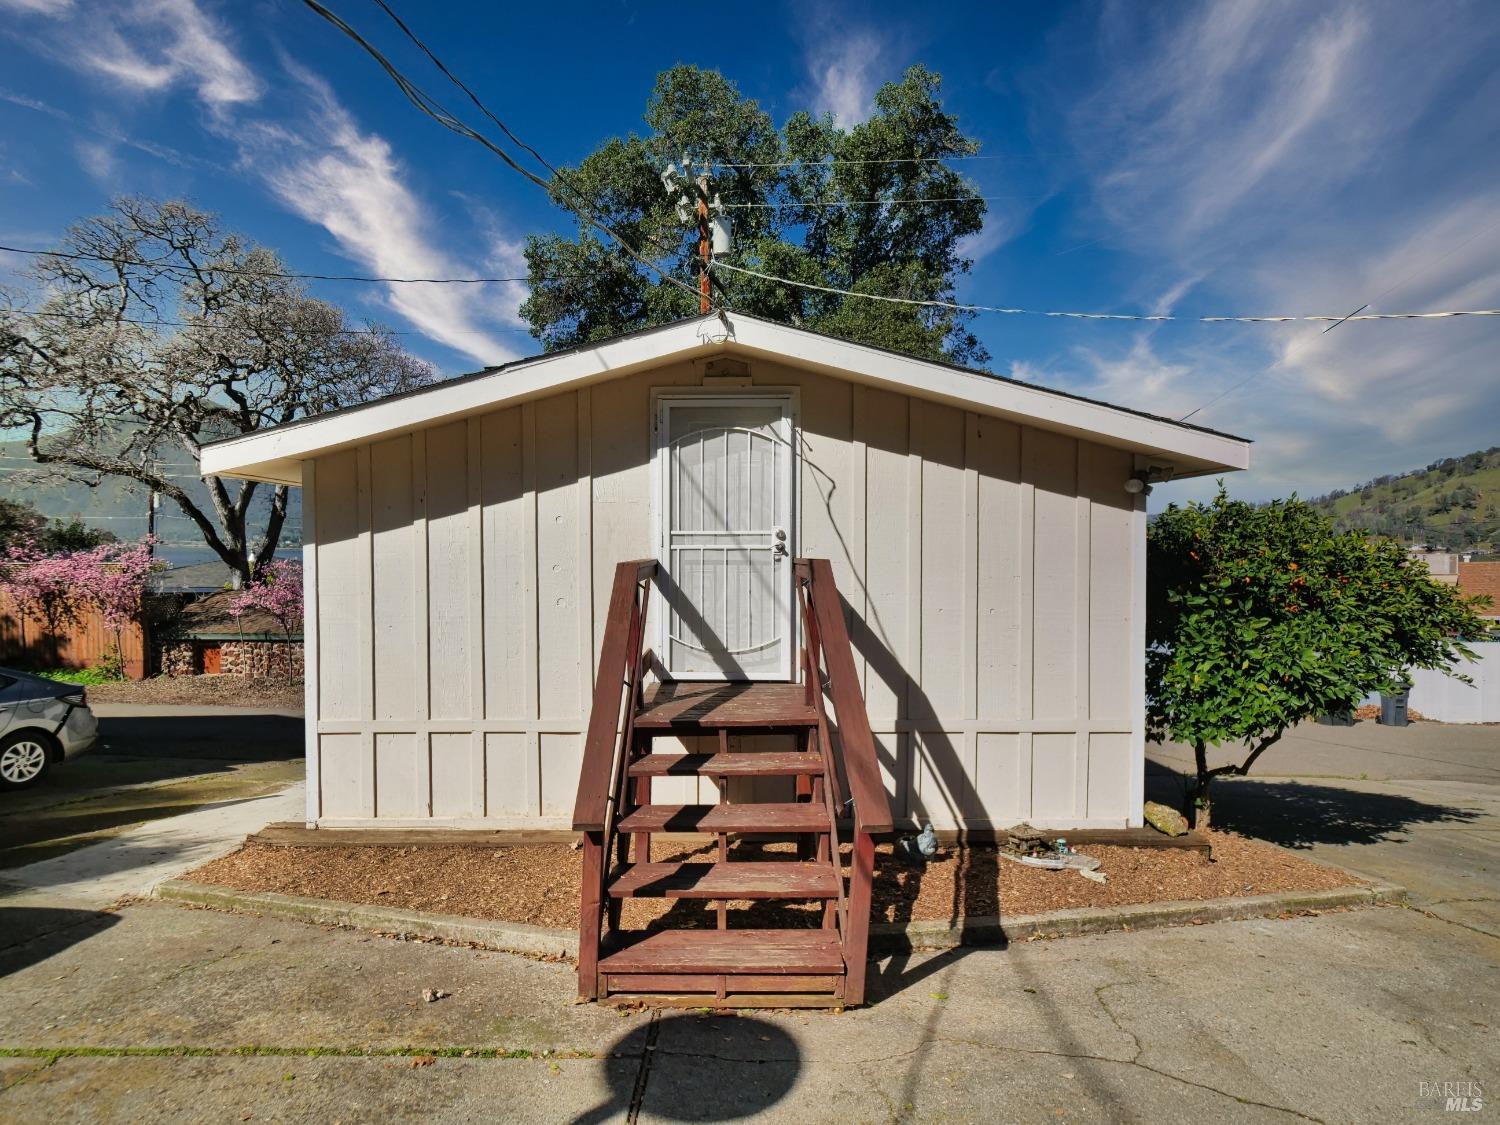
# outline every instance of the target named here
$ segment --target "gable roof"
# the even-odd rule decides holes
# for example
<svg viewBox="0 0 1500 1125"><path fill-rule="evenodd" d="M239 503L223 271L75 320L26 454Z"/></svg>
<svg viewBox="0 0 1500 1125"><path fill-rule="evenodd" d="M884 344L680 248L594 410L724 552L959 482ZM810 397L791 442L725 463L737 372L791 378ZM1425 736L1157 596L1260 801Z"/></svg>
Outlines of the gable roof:
<svg viewBox="0 0 1500 1125"><path fill-rule="evenodd" d="M202 449L202 473L300 485L302 460L619 377L666 363L720 356L767 359L1004 418L1160 458L1174 465L1178 477L1248 468L1250 440L958 365L921 359L736 312L699 316L491 368L402 393L209 444Z"/></svg>

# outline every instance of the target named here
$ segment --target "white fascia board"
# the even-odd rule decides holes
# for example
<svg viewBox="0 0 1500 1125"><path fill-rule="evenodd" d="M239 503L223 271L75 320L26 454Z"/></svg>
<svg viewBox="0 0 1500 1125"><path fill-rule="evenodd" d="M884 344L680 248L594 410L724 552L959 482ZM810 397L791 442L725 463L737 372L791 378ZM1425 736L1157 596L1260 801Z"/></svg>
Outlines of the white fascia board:
<svg viewBox="0 0 1500 1125"><path fill-rule="evenodd" d="M450 422L505 405L619 377L651 365L719 349L725 336L717 318L707 321L680 322L637 335L501 368L489 374L436 385L423 391L220 442L202 449L202 474L300 484L302 460L373 440Z"/></svg>
<svg viewBox="0 0 1500 1125"><path fill-rule="evenodd" d="M755 356L1018 421L1170 461L1180 477L1249 468L1249 441L1186 427L1020 383L966 371L731 313L728 332L717 317L676 323L620 339L512 365L486 375L436 385L421 392L217 443L202 450L201 471L206 475L228 476L299 485L303 460L343 448L452 421L507 405L618 377L655 365L718 352Z"/></svg>
<svg viewBox="0 0 1500 1125"><path fill-rule="evenodd" d="M1187 427L1044 389L812 334L768 322L740 318L731 348L877 386L964 408L989 413L1146 454L1156 454L1186 462L1187 474L1248 469L1251 443L1246 440Z"/></svg>

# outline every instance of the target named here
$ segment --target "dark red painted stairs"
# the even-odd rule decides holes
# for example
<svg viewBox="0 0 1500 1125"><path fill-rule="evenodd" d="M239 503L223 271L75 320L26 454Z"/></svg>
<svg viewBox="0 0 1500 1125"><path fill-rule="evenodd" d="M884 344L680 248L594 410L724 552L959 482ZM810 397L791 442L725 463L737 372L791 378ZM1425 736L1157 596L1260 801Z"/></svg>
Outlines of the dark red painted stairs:
<svg viewBox="0 0 1500 1125"><path fill-rule="evenodd" d="M876 834L890 830L891 818L836 587L827 560L796 560L796 585L803 626L802 683L643 683L652 655L643 649L646 613L657 564L650 560L617 566L573 822L584 838L579 967L579 995L591 999L617 997L718 1006L854 1006L863 1002ZM665 928L633 933L620 928L620 903L631 897L715 902L718 928ZM749 900L824 904L818 929L731 928L726 903ZM663 833L707 835L717 843L715 861L651 863L651 837ZM704 805L652 804L653 780L684 776L713 778L720 801ZM728 803L731 780L763 777L790 779L792 801ZM742 859L730 845L747 837L795 840L796 854ZM652 752L655 737L717 738L716 753L666 754ZM731 735L783 735L791 750L729 752ZM841 862L839 811L848 817L848 871ZM840 736L831 738L830 701Z"/></svg>

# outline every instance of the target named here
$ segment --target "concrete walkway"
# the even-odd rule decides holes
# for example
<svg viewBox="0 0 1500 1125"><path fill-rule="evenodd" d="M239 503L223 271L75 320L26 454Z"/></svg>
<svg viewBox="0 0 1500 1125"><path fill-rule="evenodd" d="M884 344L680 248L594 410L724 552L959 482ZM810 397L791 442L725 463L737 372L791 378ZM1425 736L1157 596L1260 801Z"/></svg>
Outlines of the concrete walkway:
<svg viewBox="0 0 1500 1125"><path fill-rule="evenodd" d="M846 1122L1265 1121L1427 1121L1435 1108L1421 1082L1493 1082L1500 1009L1495 939L1396 907L1279 921L1259 920L900 958L878 963L873 1006L849 1013L623 1014L599 1005L576 1005L571 965L146 902L113 914L61 918L45 938L0 949L0 1119L11 1121L543 1121L728 1121ZM453 996L427 1004L421 989L442 988ZM14 909L0 902L0 930L8 933Z"/></svg>
<svg viewBox="0 0 1500 1125"><path fill-rule="evenodd" d="M72 906L98 909L130 896L146 896L158 884L238 847L247 835L274 821L301 818L305 813L305 783L297 782L276 794L210 805L185 814L141 824L109 840L35 863L5 871L0 879L0 905L18 896L63 901Z"/></svg>

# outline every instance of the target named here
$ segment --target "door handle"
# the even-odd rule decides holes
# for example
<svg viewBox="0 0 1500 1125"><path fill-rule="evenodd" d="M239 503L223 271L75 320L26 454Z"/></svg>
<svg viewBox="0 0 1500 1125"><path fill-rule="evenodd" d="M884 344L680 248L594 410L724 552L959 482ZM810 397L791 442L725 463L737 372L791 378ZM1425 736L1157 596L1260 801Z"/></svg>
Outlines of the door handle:
<svg viewBox="0 0 1500 1125"><path fill-rule="evenodd" d="M788 551L786 544L787 535L785 529L779 527L774 529L773 534L773 556L778 559L787 555Z"/></svg>

